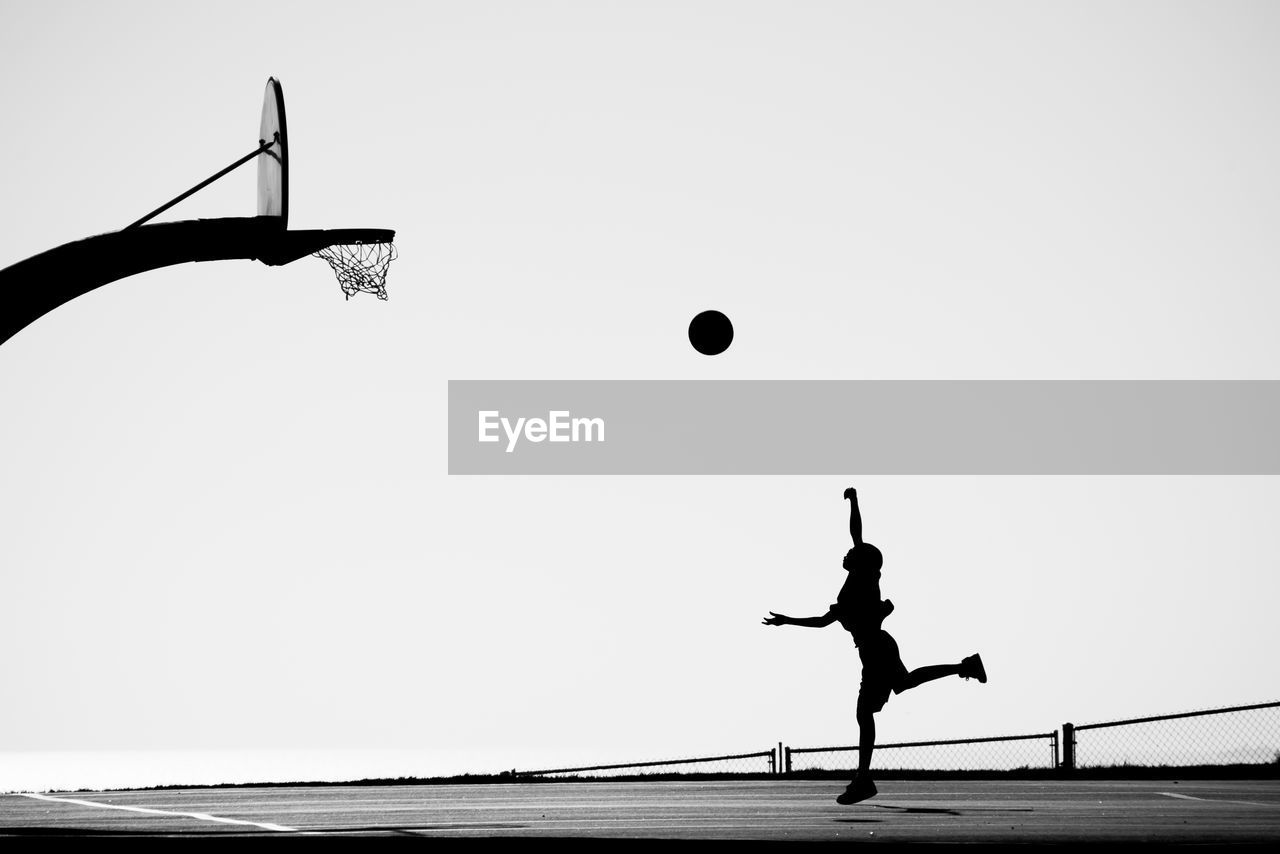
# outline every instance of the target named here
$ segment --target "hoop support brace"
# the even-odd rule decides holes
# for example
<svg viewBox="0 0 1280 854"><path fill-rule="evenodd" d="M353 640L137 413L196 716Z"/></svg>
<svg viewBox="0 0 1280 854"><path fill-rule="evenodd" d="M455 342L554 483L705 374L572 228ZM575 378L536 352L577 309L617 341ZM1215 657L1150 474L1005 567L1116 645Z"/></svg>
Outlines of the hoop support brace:
<svg viewBox="0 0 1280 854"><path fill-rule="evenodd" d="M260 155L266 152L279 142L279 133L275 132L271 141L260 140L260 144L255 150L166 203L128 226L124 230L132 229L141 225L222 177Z"/></svg>

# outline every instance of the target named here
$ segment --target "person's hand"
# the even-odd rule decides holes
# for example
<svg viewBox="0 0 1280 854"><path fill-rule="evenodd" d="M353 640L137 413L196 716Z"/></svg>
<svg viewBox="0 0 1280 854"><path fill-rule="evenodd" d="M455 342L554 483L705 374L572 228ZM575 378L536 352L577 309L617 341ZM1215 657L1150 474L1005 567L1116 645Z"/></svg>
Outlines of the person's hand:
<svg viewBox="0 0 1280 854"><path fill-rule="evenodd" d="M766 618L762 621L764 625L777 626L785 625L787 620L786 616L772 612L768 612L771 616Z"/></svg>
<svg viewBox="0 0 1280 854"><path fill-rule="evenodd" d="M856 499L856 489L851 487L845 490L843 494L844 499L848 500L852 500Z"/></svg>

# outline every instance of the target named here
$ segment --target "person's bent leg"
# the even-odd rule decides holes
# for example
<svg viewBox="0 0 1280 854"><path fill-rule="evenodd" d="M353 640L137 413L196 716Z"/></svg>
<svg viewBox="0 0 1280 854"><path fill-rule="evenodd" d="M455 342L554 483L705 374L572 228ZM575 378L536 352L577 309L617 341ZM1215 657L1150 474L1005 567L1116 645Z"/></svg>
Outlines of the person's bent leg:
<svg viewBox="0 0 1280 854"><path fill-rule="evenodd" d="M953 675L960 675L962 667L959 663L950 665L933 665L917 668L907 673L904 679L900 690L905 690L916 687L927 682Z"/></svg>
<svg viewBox="0 0 1280 854"><path fill-rule="evenodd" d="M976 654L967 657L958 664L946 665L932 665L918 668L907 673L897 689L898 692L919 686L924 683L952 675L956 675L966 679L974 678L983 683L987 682L986 672L980 656Z"/></svg>

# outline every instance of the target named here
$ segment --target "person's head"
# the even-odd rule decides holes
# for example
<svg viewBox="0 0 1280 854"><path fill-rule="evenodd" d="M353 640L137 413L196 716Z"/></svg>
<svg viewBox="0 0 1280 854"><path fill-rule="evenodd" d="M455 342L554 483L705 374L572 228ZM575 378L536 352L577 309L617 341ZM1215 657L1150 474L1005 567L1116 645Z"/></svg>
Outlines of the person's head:
<svg viewBox="0 0 1280 854"><path fill-rule="evenodd" d="M883 555L877 547L867 542L861 545L849 550L844 559L843 565L846 570L851 572L856 570L873 571L879 571L883 564Z"/></svg>

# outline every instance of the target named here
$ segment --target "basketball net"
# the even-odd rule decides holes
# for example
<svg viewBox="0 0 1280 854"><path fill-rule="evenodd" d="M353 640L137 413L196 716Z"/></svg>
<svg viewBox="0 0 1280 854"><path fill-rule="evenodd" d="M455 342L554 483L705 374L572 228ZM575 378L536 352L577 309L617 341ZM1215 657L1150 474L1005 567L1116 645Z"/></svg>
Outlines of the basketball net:
<svg viewBox="0 0 1280 854"><path fill-rule="evenodd" d="M355 243L332 245L315 252L314 256L325 260L334 272L347 299L362 291L376 294L379 299L386 300L388 296L385 287L385 281L390 262L397 258L397 252L393 243Z"/></svg>

